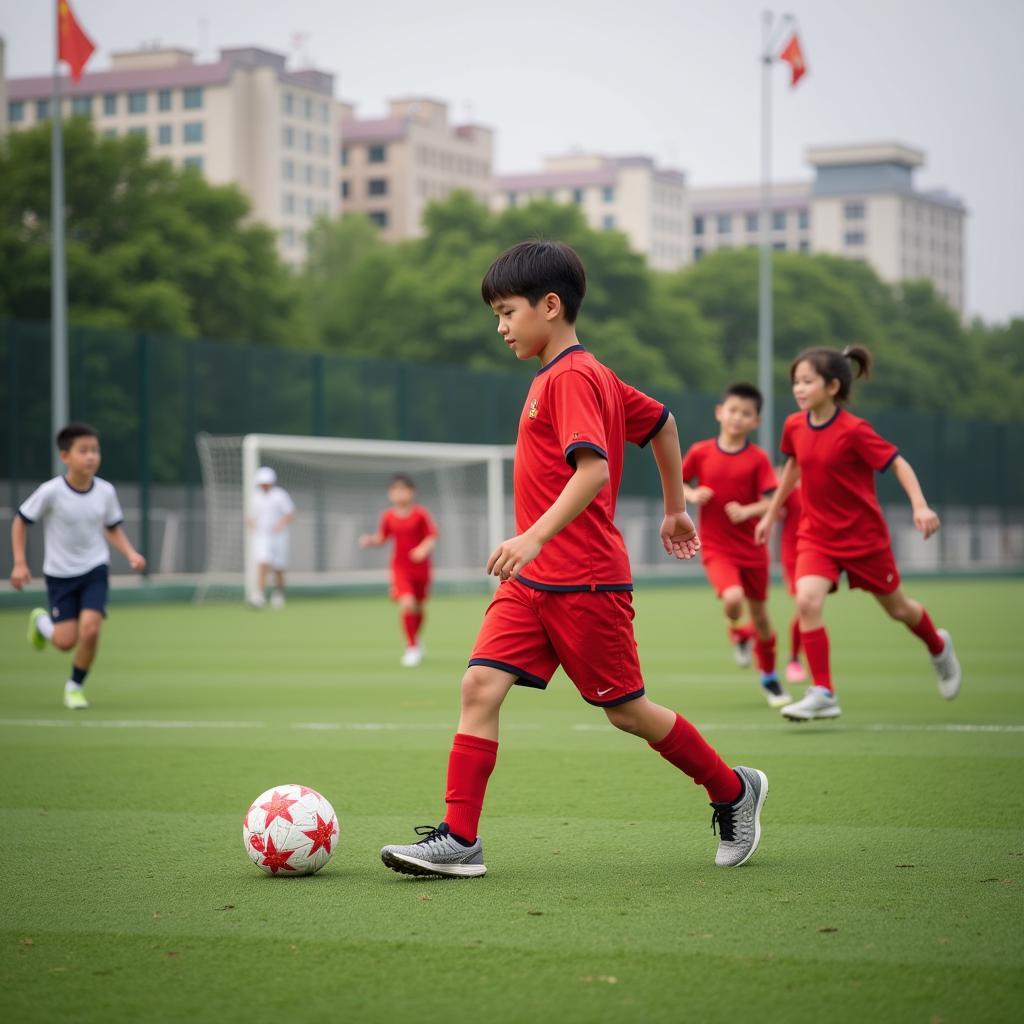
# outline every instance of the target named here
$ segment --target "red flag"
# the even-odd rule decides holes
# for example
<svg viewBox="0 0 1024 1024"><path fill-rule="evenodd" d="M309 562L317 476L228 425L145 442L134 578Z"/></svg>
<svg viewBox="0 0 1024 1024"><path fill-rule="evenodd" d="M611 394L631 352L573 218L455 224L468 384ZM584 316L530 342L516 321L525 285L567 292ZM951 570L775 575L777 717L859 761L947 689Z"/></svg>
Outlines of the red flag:
<svg viewBox="0 0 1024 1024"><path fill-rule="evenodd" d="M58 60L67 63L70 69L72 80L78 82L81 78L84 67L96 47L75 19L67 0L57 0L58 36Z"/></svg>
<svg viewBox="0 0 1024 1024"><path fill-rule="evenodd" d="M797 34L795 31L786 46L779 55L779 59L789 64L791 68L791 87L796 86L799 81L807 72L807 67Z"/></svg>

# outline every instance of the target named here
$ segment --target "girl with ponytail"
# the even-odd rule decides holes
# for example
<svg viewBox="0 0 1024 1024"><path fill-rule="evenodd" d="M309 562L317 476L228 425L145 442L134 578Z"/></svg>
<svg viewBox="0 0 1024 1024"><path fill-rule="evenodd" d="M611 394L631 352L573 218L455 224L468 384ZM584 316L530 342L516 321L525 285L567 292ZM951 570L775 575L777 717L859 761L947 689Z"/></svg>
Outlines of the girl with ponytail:
<svg viewBox="0 0 1024 1024"><path fill-rule="evenodd" d="M903 592L888 530L876 493L875 474L891 468L910 500L915 528L927 539L939 529L939 518L927 503L916 474L894 445L879 436L868 422L847 411L854 380L870 375L873 360L867 348L857 345L840 351L823 347L810 348L799 354L789 368L798 411L786 419L780 447L786 459L778 488L756 528L755 539L765 544L782 507L799 480L803 495L802 513L797 535L796 600L801 636L813 684L802 699L781 709L782 716L794 721L839 717L841 712L831 680L828 637L823 618L825 600L845 571L850 587L868 590L892 619L902 622L928 647L942 698L953 699L960 690L961 671L949 632L935 627L926 610Z"/></svg>

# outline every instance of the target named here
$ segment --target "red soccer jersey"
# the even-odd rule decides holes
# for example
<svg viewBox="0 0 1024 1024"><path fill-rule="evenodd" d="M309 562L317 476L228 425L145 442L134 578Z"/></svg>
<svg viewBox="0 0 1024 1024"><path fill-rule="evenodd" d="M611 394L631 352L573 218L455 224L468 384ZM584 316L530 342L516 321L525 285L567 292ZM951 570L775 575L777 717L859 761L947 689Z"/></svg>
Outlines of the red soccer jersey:
<svg viewBox="0 0 1024 1024"><path fill-rule="evenodd" d="M580 345L573 345L541 369L531 385L520 420L514 466L514 498L517 533L525 532L554 503L575 471L575 450L588 447L607 459L610 481L577 517L549 541L519 579L525 585L547 590L632 590L629 561L624 541L613 522L626 442L645 446L668 419L668 410L662 404L624 383Z"/></svg>
<svg viewBox="0 0 1024 1024"><path fill-rule="evenodd" d="M682 461L683 480L711 488L714 494L699 510L699 533L704 558L721 557L741 566L763 566L768 560L767 547L754 542L755 518L736 524L730 522L724 507L731 502L747 505L757 502L776 487L776 478L768 456L762 448L749 442L739 451L730 453L721 449L715 437L692 444Z"/></svg>
<svg viewBox="0 0 1024 1024"><path fill-rule="evenodd" d="M418 574L429 575L431 567L431 561L429 557L418 563L411 560L409 553L427 537L436 536L438 531L431 517L425 508L419 505L413 505L408 515L400 516L392 509L385 510L381 516L378 531L380 535L386 539L393 538L394 542L391 559L392 569L401 570L404 575L412 577Z"/></svg>
<svg viewBox="0 0 1024 1024"><path fill-rule="evenodd" d="M785 515L781 529L780 558L783 565L795 565L797 544L797 538L802 510L802 493L799 481L783 504Z"/></svg>
<svg viewBox="0 0 1024 1024"><path fill-rule="evenodd" d="M819 426L811 425L809 413L799 412L790 415L784 425L780 447L783 454L795 458L800 468L803 493L803 511L798 532L798 546L814 548L839 558L868 555L890 546L888 528L877 499L875 473L886 470L899 454L898 448L879 436L869 423L840 406L828 422Z"/></svg>

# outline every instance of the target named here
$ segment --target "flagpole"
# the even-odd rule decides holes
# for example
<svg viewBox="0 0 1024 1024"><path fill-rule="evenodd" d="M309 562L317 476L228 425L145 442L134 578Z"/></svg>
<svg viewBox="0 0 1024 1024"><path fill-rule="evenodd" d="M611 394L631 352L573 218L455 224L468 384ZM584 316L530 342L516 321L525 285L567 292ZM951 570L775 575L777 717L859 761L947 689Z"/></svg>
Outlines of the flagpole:
<svg viewBox="0 0 1024 1024"><path fill-rule="evenodd" d="M761 134L761 174L758 333L758 385L763 397L762 417L759 429L759 442L771 459L775 460L774 429L772 262L770 215L771 203L771 71L773 58L770 47L773 19L772 11L764 11L762 19Z"/></svg>
<svg viewBox="0 0 1024 1024"><path fill-rule="evenodd" d="M66 302L63 144L60 71L60 20L58 12L56 21L51 122L52 131L51 180L51 424L53 437L69 420ZM65 469L54 449L54 472L59 475Z"/></svg>

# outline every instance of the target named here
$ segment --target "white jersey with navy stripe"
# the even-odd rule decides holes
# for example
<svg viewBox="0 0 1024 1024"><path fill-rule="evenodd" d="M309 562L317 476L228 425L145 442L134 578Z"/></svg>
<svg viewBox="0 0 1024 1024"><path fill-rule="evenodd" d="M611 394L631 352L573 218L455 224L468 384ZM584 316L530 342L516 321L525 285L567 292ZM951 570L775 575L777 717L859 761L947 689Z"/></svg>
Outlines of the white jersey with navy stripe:
<svg viewBox="0 0 1024 1024"><path fill-rule="evenodd" d="M124 519L114 486L101 478L94 478L88 491L79 491L72 487L64 476L57 476L41 485L19 508L18 513L27 523L44 522L44 573L48 576L63 578L79 576L109 562L109 551L104 530L119 525Z"/></svg>

